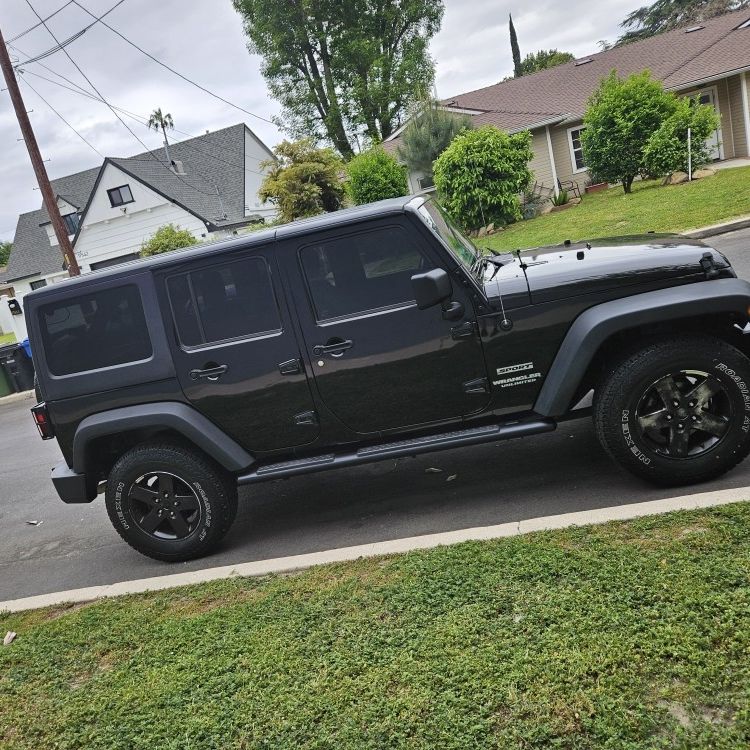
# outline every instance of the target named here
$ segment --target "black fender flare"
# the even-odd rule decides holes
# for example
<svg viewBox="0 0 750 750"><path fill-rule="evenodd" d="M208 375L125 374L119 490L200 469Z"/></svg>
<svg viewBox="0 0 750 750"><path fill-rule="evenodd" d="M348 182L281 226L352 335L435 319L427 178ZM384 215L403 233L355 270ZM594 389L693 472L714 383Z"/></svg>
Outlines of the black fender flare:
<svg viewBox="0 0 750 750"><path fill-rule="evenodd" d="M587 309L577 317L566 334L538 395L533 408L536 413L548 417L561 417L572 407L571 402L587 370L598 350L613 334L648 324L719 313L737 313L744 321L748 319L750 300L750 283L736 278L693 283L638 294L602 303Z"/></svg>
<svg viewBox="0 0 750 750"><path fill-rule="evenodd" d="M178 402L156 402L104 411L85 418L78 426L73 440L73 470L81 475L85 473L89 445L97 439L133 430L155 428L175 431L199 448L227 470L234 473L245 470L255 462L254 457L197 410L186 404Z"/></svg>

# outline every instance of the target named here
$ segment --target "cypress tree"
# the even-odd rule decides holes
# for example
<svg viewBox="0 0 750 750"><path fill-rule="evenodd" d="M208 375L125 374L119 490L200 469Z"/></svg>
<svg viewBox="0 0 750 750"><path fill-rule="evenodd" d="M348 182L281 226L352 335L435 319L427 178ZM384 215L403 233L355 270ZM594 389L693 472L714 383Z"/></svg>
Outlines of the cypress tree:
<svg viewBox="0 0 750 750"><path fill-rule="evenodd" d="M513 60L514 68L514 77L521 77L523 74L520 50L516 33L512 18L512 15L509 14L509 22L510 40Z"/></svg>

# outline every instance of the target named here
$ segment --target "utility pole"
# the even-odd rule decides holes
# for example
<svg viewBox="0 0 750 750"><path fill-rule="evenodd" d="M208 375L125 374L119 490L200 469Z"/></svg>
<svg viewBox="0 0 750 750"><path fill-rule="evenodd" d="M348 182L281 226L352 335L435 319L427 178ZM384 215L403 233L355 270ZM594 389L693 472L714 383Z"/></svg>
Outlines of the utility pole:
<svg viewBox="0 0 750 750"><path fill-rule="evenodd" d="M72 248L66 227L61 216L33 130L23 101L4 39L0 30L0 63L18 121L32 164L43 199L43 202L51 221L70 277L80 275L80 268Z"/></svg>

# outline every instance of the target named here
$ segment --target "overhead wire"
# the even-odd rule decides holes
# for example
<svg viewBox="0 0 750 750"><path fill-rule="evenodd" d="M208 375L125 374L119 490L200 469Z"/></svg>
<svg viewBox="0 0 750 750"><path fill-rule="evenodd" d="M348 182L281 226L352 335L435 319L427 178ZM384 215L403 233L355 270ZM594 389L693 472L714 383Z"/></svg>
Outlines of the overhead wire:
<svg viewBox="0 0 750 750"><path fill-rule="evenodd" d="M41 21L37 22L37 23L16 35L6 41L7 45L21 38L42 25ZM70 5L73 4L74 0L69 0L65 4L49 15L43 20L48 21Z"/></svg>

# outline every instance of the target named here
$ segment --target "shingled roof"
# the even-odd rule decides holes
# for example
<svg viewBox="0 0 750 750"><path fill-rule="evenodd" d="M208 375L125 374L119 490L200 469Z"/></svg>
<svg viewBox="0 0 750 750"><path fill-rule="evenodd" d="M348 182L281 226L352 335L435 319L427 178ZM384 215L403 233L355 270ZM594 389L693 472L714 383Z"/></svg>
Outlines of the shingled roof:
<svg viewBox="0 0 750 750"><path fill-rule="evenodd" d="M445 107L476 111L473 120L476 125L491 124L511 132L529 129L558 120L580 120L585 112L588 100L604 77L614 70L622 77L648 69L667 89L680 90L750 68L750 28L740 28L750 17L750 10L746 8L713 19L591 55L529 75L512 79L448 98L442 102Z"/></svg>
<svg viewBox="0 0 750 750"><path fill-rule="evenodd" d="M245 222L245 124L240 124L170 145L171 160L183 162L185 175L177 175L169 167L165 150L160 148L130 157L106 159L102 166L52 181L53 192L83 212L86 208L99 177L108 162L115 165L212 226L227 227ZM49 274L62 270L61 252L57 246L51 246L44 224L50 221L46 209L41 209L20 215L7 271L0 280L12 281L40 274Z"/></svg>

